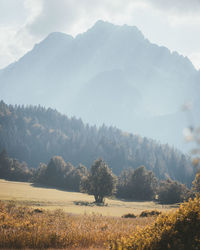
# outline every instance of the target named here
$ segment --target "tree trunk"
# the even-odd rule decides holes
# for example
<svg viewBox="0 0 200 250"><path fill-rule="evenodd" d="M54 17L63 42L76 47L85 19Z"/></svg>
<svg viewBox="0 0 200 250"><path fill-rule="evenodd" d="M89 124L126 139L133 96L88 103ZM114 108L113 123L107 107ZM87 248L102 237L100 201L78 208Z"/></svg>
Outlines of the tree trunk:
<svg viewBox="0 0 200 250"><path fill-rule="evenodd" d="M103 197L99 195L94 195L95 199L95 203L104 203L104 197Z"/></svg>

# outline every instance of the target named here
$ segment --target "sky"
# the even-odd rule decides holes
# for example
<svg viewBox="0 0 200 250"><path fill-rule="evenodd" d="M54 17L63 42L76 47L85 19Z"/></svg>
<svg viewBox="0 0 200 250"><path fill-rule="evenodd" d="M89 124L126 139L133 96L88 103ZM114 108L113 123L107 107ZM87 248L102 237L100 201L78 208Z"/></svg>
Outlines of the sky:
<svg viewBox="0 0 200 250"><path fill-rule="evenodd" d="M196 68L200 70L200 0L105 0L0 0L0 69L17 60L27 52L33 48L34 44L39 42L52 32L59 31L75 36L86 31L98 20L103 20L120 25L127 24L131 26L137 26L150 41L159 45L166 46L172 51L176 51L181 54L188 57Z"/></svg>

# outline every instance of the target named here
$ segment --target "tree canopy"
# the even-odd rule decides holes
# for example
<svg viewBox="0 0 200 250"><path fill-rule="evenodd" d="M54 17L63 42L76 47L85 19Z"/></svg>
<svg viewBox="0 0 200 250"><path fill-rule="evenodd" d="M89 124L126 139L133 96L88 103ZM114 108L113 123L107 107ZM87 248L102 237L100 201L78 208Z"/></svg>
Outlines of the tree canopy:
<svg viewBox="0 0 200 250"><path fill-rule="evenodd" d="M60 156L53 156L47 165L43 163L40 164L34 175L34 181L39 183L56 187L60 187L68 190L79 191L80 191L80 183L83 177L87 175L87 169L84 165L80 164L76 167L75 167L69 162L66 163L62 157Z"/></svg>
<svg viewBox="0 0 200 250"><path fill-rule="evenodd" d="M125 198L133 200L151 200L155 198L155 196L157 189L158 183L158 179L157 179L152 171L148 171L145 167L146 166L141 166L136 169L135 170L131 169L123 171L120 175L117 190L118 188L117 196L122 197L120 198Z"/></svg>
<svg viewBox="0 0 200 250"><path fill-rule="evenodd" d="M158 199L160 203L167 204L179 203L182 202L187 199L190 194L189 191L185 185L176 181L174 181L169 179L167 180L160 181L160 183L158 191Z"/></svg>
<svg viewBox="0 0 200 250"><path fill-rule="evenodd" d="M110 196L114 194L116 190L116 178L113 174L111 170L108 166L102 159L97 159L93 164L88 175L83 181L81 187L82 185L82 191L86 192L89 194L94 195L96 204L97 203L104 203L104 199L106 196Z"/></svg>

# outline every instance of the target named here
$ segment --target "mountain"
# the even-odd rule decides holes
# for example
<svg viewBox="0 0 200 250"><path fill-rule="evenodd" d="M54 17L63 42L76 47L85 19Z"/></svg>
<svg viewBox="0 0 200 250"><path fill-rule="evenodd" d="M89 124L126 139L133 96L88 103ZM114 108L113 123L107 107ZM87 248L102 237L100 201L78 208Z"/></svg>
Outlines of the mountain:
<svg viewBox="0 0 200 250"><path fill-rule="evenodd" d="M200 72L197 71L187 57L183 57L176 52L171 52L167 48L153 44L135 27L125 25L119 26L99 20L95 25L86 32L75 37L58 32L52 33L19 60L1 71L0 76L0 98L11 104L40 104L47 107L53 107L66 114L80 117L88 123L100 125L105 124L117 126L124 130L153 138L165 143L173 145L182 149L187 148L184 144L182 133L183 128L190 125L192 121L186 119L187 115L180 111L182 104L192 101L196 107L191 113L196 118L199 101Z"/></svg>
<svg viewBox="0 0 200 250"><path fill-rule="evenodd" d="M136 168L143 165L148 169L153 171L157 177L161 179L170 178L180 181L189 185L193 179L193 168L189 157L183 154L179 151L166 145L159 144L152 140L128 133L126 133L114 127L107 127L104 125L99 128L85 124L81 120L74 117L70 118L50 108L46 109L40 106L18 106L6 105L2 100L0 103L0 153L4 148L8 152L9 156L16 158L21 161L27 162L30 167L36 168L41 162L48 163L51 158L56 155L62 156L66 162L71 162L74 166L82 163L89 168L97 158L102 157L109 165L115 174L120 174L121 171L128 168Z"/></svg>

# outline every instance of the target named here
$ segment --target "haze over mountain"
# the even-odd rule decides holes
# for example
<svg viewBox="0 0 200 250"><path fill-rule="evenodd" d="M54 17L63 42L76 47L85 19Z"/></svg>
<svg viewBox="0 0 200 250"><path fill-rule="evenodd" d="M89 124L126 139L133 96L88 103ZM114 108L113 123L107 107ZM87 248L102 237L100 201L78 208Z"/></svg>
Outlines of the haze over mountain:
<svg viewBox="0 0 200 250"><path fill-rule="evenodd" d="M199 104L199 96L200 74L194 67L188 58L182 56L175 52L170 52L167 48L158 46L149 42L137 28L125 25L119 26L99 20L93 27L86 32L75 37L56 32L51 34L17 62L0 71L0 99L12 104L39 104L52 107L69 115L75 115L92 124L101 124L114 125L128 131L157 139L183 149L184 142L182 132L183 128L191 124L192 120L187 120L187 116L179 110L185 102L192 101L195 107ZM197 113L194 108L194 119Z"/></svg>

